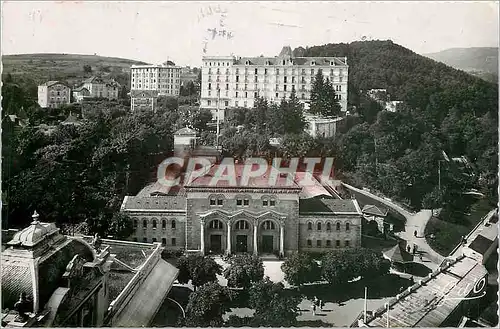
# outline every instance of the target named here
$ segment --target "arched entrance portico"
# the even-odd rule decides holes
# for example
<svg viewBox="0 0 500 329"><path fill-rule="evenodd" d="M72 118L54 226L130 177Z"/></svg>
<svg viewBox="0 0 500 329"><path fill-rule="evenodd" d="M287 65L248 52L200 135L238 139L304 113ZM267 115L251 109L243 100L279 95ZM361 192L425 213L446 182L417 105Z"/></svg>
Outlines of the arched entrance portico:
<svg viewBox="0 0 500 329"><path fill-rule="evenodd" d="M277 253L282 257L284 254L284 237L285 215L269 211L264 213L258 214L247 211L241 211L232 214L221 210L215 210L205 214L200 214L200 221L201 226L200 235L200 247L202 254L209 253L220 254L225 253L229 254L234 253L248 253L253 252L256 256L260 253L267 254L273 254Z"/></svg>

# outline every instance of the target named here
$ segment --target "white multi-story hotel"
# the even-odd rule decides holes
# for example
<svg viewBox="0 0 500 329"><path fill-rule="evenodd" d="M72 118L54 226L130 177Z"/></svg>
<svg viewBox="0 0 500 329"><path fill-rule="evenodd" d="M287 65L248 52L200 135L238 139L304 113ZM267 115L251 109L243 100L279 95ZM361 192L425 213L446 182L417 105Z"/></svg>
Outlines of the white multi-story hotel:
<svg viewBox="0 0 500 329"><path fill-rule="evenodd" d="M348 65L346 57L293 57L291 47L284 47L279 55L275 57L257 57L245 58L229 56L203 56L201 100L200 107L210 109L215 116L219 108L219 118L223 120L225 108L243 107L252 108L257 97L264 97L273 102L279 102L283 97L289 98L293 89L301 101L308 103L313 80L319 69L332 82L343 111L347 110Z"/></svg>
<svg viewBox="0 0 500 329"><path fill-rule="evenodd" d="M143 108L146 109L155 109L156 100L158 96L167 96L178 97L179 95L181 83L180 79L181 67L177 66L171 62L167 62L161 65L133 65L131 68L131 107L132 111Z"/></svg>

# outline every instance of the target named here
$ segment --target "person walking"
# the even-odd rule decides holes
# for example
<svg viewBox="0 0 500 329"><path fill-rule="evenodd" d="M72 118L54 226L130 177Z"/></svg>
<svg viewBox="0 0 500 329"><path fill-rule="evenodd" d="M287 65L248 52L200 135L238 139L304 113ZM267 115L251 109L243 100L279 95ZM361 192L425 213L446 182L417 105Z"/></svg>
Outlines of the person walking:
<svg viewBox="0 0 500 329"><path fill-rule="evenodd" d="M417 237L417 230L414 231L414 236Z"/></svg>
<svg viewBox="0 0 500 329"><path fill-rule="evenodd" d="M313 316L317 315L316 314L316 305L317 304L313 303L312 308Z"/></svg>

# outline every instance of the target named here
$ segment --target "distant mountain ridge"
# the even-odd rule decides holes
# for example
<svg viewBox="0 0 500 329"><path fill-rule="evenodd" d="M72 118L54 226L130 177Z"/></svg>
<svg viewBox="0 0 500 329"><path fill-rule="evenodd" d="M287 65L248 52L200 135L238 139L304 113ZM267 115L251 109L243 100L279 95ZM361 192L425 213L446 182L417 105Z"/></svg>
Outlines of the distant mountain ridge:
<svg viewBox="0 0 500 329"><path fill-rule="evenodd" d="M490 81L497 81L498 73L498 48L494 47L474 47L470 48L452 48L440 52L424 54L422 55L450 66L467 72Z"/></svg>

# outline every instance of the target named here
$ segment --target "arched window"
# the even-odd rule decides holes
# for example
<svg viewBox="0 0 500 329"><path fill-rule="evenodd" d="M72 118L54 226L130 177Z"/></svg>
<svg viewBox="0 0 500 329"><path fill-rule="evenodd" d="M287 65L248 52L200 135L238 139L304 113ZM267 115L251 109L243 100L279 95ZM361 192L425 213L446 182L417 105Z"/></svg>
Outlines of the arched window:
<svg viewBox="0 0 500 329"><path fill-rule="evenodd" d="M308 224L308 230L312 230L312 224L310 221Z"/></svg>
<svg viewBox="0 0 500 329"><path fill-rule="evenodd" d="M134 219L134 228L137 228L138 226L138 220L136 219Z"/></svg>
<svg viewBox="0 0 500 329"><path fill-rule="evenodd" d="M243 220L239 220L236 224L236 229L239 230L245 230L249 229L249 223L247 221Z"/></svg>
<svg viewBox="0 0 500 329"><path fill-rule="evenodd" d="M162 229L166 229L167 220L166 222L166 220L162 220Z"/></svg>
<svg viewBox="0 0 500 329"><path fill-rule="evenodd" d="M268 221L263 222L262 225L262 229L267 230L273 230L275 229L275 225L274 222L268 220Z"/></svg>
<svg viewBox="0 0 500 329"><path fill-rule="evenodd" d="M346 223L346 231L349 231L350 229L350 223Z"/></svg>
<svg viewBox="0 0 500 329"><path fill-rule="evenodd" d="M154 230L155 229L157 228L157 221L155 220L154 219L152 225Z"/></svg>
<svg viewBox="0 0 500 329"><path fill-rule="evenodd" d="M331 224L329 221L326 225L326 229L327 231L331 231Z"/></svg>
<svg viewBox="0 0 500 329"><path fill-rule="evenodd" d="M320 231L321 231L322 227L321 222L318 222L317 225L317 230Z"/></svg>
<svg viewBox="0 0 500 329"><path fill-rule="evenodd" d="M174 229L176 228L176 221L174 220L172 220L171 224L171 228Z"/></svg>
<svg viewBox="0 0 500 329"><path fill-rule="evenodd" d="M221 221L219 220L212 220L209 224L209 228L212 229L222 229L223 227L223 225Z"/></svg>
<svg viewBox="0 0 500 329"><path fill-rule="evenodd" d="M143 228L147 228L147 221L145 218L143 221Z"/></svg>
<svg viewBox="0 0 500 329"><path fill-rule="evenodd" d="M336 230L339 231L341 230L341 224L340 223L336 223Z"/></svg>

